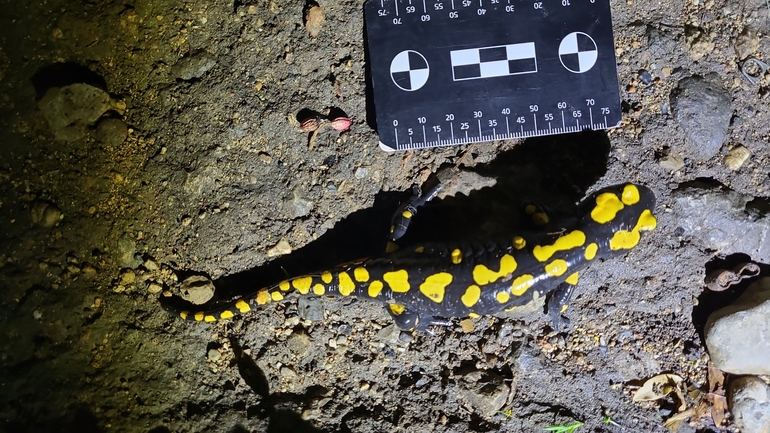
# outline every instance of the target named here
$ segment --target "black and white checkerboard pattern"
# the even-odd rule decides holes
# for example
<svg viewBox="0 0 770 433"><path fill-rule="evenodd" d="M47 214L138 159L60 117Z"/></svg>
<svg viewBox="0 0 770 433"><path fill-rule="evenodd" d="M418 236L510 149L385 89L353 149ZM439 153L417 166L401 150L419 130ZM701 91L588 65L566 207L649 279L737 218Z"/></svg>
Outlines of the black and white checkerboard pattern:
<svg viewBox="0 0 770 433"><path fill-rule="evenodd" d="M454 81L466 80L532 73L537 73L537 62L534 42L521 43L451 51L451 61Z"/></svg>

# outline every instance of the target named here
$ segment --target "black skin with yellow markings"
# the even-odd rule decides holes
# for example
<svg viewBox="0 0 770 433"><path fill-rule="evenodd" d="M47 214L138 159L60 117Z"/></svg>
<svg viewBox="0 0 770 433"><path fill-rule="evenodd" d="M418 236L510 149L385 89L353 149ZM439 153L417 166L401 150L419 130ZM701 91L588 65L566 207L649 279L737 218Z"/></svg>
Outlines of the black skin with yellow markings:
<svg viewBox="0 0 770 433"><path fill-rule="evenodd" d="M400 328L426 330L431 325L449 324L440 318L464 317L494 313L529 303L535 298L552 294L549 304L549 311L557 329L565 322L561 315L578 279L578 273L594 261L622 255L639 243L644 233L655 228L656 221L653 215L656 200L652 190L640 185L622 184L602 189L589 196L578 205L575 217L562 223L558 233L511 233L510 238L468 243L429 243L408 247L379 257L346 264L325 272L293 278L222 305L206 306L182 310L161 298L161 303L186 320L217 321L250 311L268 303L279 302L291 293L323 295L350 296L382 302Z"/></svg>

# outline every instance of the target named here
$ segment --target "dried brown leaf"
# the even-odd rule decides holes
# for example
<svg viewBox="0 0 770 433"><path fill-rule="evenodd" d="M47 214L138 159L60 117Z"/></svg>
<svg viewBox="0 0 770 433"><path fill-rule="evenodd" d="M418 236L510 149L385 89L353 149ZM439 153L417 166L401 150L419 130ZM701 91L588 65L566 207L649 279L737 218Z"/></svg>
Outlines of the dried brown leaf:
<svg viewBox="0 0 770 433"><path fill-rule="evenodd" d="M707 369L708 375L709 391L713 392L719 388L722 388L724 383L724 376L723 372L719 369L709 360Z"/></svg>
<svg viewBox="0 0 770 433"><path fill-rule="evenodd" d="M695 412L695 409L689 409L685 411L677 414L671 417L664 422L664 426L673 432L676 432L684 421L689 418L692 417Z"/></svg>
<svg viewBox="0 0 770 433"><path fill-rule="evenodd" d="M647 380L639 390L637 390L633 397L633 401L650 401L659 399L664 397L676 390L678 396L681 396L681 392L679 389L679 385L684 381L680 376L672 374L660 374ZM683 396L679 401L684 401Z"/></svg>
<svg viewBox="0 0 770 433"><path fill-rule="evenodd" d="M725 417L725 413L727 412L727 400L725 396L717 395L712 395L713 403L711 410L711 415L714 421L715 426L720 427Z"/></svg>

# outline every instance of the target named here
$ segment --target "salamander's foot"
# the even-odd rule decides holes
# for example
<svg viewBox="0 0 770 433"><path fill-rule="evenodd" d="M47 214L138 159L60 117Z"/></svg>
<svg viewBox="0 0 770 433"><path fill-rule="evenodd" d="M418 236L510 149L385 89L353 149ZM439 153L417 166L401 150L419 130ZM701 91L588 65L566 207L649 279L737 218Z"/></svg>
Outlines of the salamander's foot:
<svg viewBox="0 0 770 433"><path fill-rule="evenodd" d="M403 330L415 330L424 332L433 335L429 328L432 326L448 326L452 323L445 319L430 315L424 315L414 311L401 304L392 303L387 305L387 310L393 319L396 326Z"/></svg>
<svg viewBox="0 0 770 433"><path fill-rule="evenodd" d="M575 286L568 283L561 283L552 293L552 295L548 301L547 307L548 313L550 317L555 331L558 332L567 332L571 326L570 320L562 314L568 309L568 303L573 293Z"/></svg>

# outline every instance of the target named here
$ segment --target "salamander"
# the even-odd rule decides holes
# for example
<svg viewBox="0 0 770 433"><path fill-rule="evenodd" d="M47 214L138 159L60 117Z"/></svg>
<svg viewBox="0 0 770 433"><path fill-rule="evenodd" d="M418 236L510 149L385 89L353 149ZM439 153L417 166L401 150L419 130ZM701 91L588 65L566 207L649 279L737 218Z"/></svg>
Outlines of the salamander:
<svg viewBox="0 0 770 433"><path fill-rule="evenodd" d="M512 231L509 238L471 242L418 244L376 257L342 265L325 271L294 277L223 304L174 311L182 319L209 322L232 318L271 303L282 301L291 294L323 296L330 295L367 299L383 303L399 328L425 330L432 325L448 325L446 318L472 317L504 311L550 294L548 310L557 327L581 271L593 262L622 255L639 244L644 233L655 229L657 222L653 213L656 201L654 193L645 186L628 183L604 188L590 195L578 204L575 217L561 226L559 233L531 233ZM542 220L546 215L533 207L526 212ZM411 218L413 210L401 218Z"/></svg>

